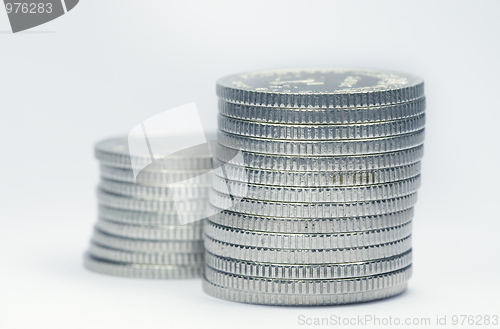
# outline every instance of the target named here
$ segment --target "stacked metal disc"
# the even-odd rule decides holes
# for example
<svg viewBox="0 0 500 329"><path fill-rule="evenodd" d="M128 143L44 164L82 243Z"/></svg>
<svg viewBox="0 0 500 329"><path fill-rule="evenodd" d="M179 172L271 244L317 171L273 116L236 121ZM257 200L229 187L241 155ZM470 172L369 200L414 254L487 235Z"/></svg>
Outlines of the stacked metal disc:
<svg viewBox="0 0 500 329"><path fill-rule="evenodd" d="M313 68L250 72L226 77L217 82L219 116L218 149L215 156L220 163L220 168L216 170L210 200L214 213L204 224L206 263L203 285L205 291L215 297L240 302L277 305L324 305L354 303L386 298L404 292L412 272L411 227L420 179L420 161L423 155L425 98L422 79L412 75L394 72L354 69L317 69ZM241 157L232 156L240 150Z"/></svg>
<svg viewBox="0 0 500 329"><path fill-rule="evenodd" d="M98 188L99 218L95 227L89 250L85 256L85 266L94 271L117 276L158 279L199 277L203 272L203 257L202 222L196 220L206 217L206 208L211 181L211 176L203 174L212 170L212 158L207 152L188 156L178 155L165 157L146 166L151 161L150 154L129 155L127 137L104 140L96 145L95 152L97 158L101 163L101 180ZM145 168L135 178L131 159L136 163L144 163ZM189 222L191 217L192 224L181 225L179 219L181 215ZM171 196L173 192L184 197L175 203ZM171 182L177 182L174 191Z"/></svg>

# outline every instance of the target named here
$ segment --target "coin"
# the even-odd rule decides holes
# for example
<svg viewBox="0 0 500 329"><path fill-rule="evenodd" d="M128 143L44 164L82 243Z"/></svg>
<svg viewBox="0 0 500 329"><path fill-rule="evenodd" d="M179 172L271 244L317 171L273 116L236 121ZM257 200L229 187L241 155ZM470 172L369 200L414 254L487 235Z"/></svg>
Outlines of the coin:
<svg viewBox="0 0 500 329"><path fill-rule="evenodd" d="M177 198L189 199L208 198L209 189L211 185L210 183L200 184L176 184L173 186L164 187L148 186L142 186L137 184L117 181L107 179L101 179L100 186L101 189L110 193L126 196L140 198L144 198L148 199L153 198L156 200L163 199L171 199L175 196Z"/></svg>
<svg viewBox="0 0 500 329"><path fill-rule="evenodd" d="M151 171L143 170L137 180L136 179L132 170L101 165L100 168L101 177L107 179L121 182L136 183L145 186L165 187L173 183L189 180L189 183L198 184L207 184L211 183L211 176L207 174L207 169L203 170L179 170L157 171Z"/></svg>
<svg viewBox="0 0 500 329"><path fill-rule="evenodd" d="M214 174L222 178L226 178L230 180L244 183L288 187L299 187L303 186L310 187L356 186L363 185L380 184L408 179L419 175L421 170L421 161L407 165L379 169L348 171L292 171L261 169L257 169L219 162L215 159L214 161L218 166L214 170Z"/></svg>
<svg viewBox="0 0 500 329"><path fill-rule="evenodd" d="M217 81L217 96L229 102L260 106L303 108L347 108L373 106L402 103L414 100L423 96L424 90L423 80L416 76L404 73L390 71L340 68L299 68L295 69L286 69L248 72L224 77Z"/></svg>
<svg viewBox="0 0 500 329"><path fill-rule="evenodd" d="M309 171L313 172L326 171L339 171L366 170L396 167L415 163L421 160L423 156L423 144L416 147L399 151L367 155L343 156L332 156L316 155L312 156L268 154L261 154L252 152L240 151L241 156L234 157L234 153L238 151L218 143L216 155L221 162L246 167L261 169L283 170L290 171Z"/></svg>
<svg viewBox="0 0 500 329"><path fill-rule="evenodd" d="M107 233L123 237L151 240L172 240L176 241L195 240L202 240L202 228L201 223L197 223L194 225L177 225L173 226L153 225L133 225L114 222L101 218L96 222L96 227L100 230Z"/></svg>
<svg viewBox="0 0 500 329"><path fill-rule="evenodd" d="M260 138L302 141L307 140L347 140L386 137L405 134L417 131L423 128L425 123L425 116L422 114L417 116L408 118L391 121L372 123L348 124L324 125L299 125L272 123L262 123L235 119L219 115L218 120L218 126L220 130L232 134L251 137Z"/></svg>
<svg viewBox="0 0 500 329"><path fill-rule="evenodd" d="M265 293L299 295L316 295L353 293L384 289L400 285L407 282L410 278L412 273L412 268L410 264L408 267L391 272L379 274L371 276L352 278L330 279L274 279L253 277L224 273L206 265L204 276L206 280L218 286L227 287L238 290Z"/></svg>
<svg viewBox="0 0 500 329"><path fill-rule="evenodd" d="M365 261L391 257L405 252L411 249L411 235L400 240L383 244L362 247L341 249L276 249L238 245L219 241L205 235L205 247L208 252L223 257L247 261L268 263L285 264L310 264L333 263L347 263Z"/></svg>
<svg viewBox="0 0 500 329"><path fill-rule="evenodd" d="M201 239L193 241L162 240L151 240L123 237L107 233L95 228L92 237L92 241L95 241L97 244L115 249L118 249L127 251L150 252L203 252L204 250L203 242Z"/></svg>
<svg viewBox="0 0 500 329"><path fill-rule="evenodd" d="M182 265L155 265L139 264L115 262L97 258L87 253L86 252L84 260L85 267L93 271L114 276L149 279L174 279L197 278L202 276L204 267L199 265L194 265L188 266Z"/></svg>
<svg viewBox="0 0 500 329"><path fill-rule="evenodd" d="M203 277L202 280L203 289L207 294L217 298L233 301L245 303L267 305L294 306L309 306L332 305L356 303L372 301L386 298L398 295L404 292L407 288L407 282L402 284L388 288L355 293L337 294L322 294L318 295L292 294L260 293L260 292L238 290L233 288L223 287L213 284Z"/></svg>
<svg viewBox="0 0 500 329"><path fill-rule="evenodd" d="M219 241L237 245L278 249L323 249L354 248L382 244L400 240L410 235L412 227L411 222L399 226L376 230L358 232L338 233L323 233L315 234L263 232L244 230L222 226L206 220L204 230L205 235Z"/></svg>
<svg viewBox="0 0 500 329"><path fill-rule="evenodd" d="M415 193L400 197L373 201L359 202L341 202L337 203L327 202L307 202L301 203L266 201L255 199L240 198L214 191L210 196L210 202L214 207L252 215L271 217L321 218L366 216L393 213L413 207L417 200L417 194Z"/></svg>
<svg viewBox="0 0 500 329"><path fill-rule="evenodd" d="M128 141L127 137L116 137L103 140L96 144L95 149L95 156L101 163L106 165L121 168L132 169L131 156L133 159L135 164L142 168L146 167L152 163L151 154L129 154ZM162 155L157 155L156 160L159 163L158 168L179 169L201 169L212 168L211 158L211 154L195 154L190 156L184 155L186 154L178 155L173 154L168 156Z"/></svg>
<svg viewBox="0 0 500 329"><path fill-rule="evenodd" d="M290 124L345 124L354 123L377 122L397 120L412 117L424 113L425 109L425 97L420 97L413 101L384 106L380 106L349 108L291 108L275 107L253 106L228 102L219 98L218 105L219 113L228 117L255 122L262 122Z"/></svg>
<svg viewBox="0 0 500 329"><path fill-rule="evenodd" d="M97 195L99 203L104 206L126 210L138 211L155 212L155 211L162 212L164 211L169 212L173 212L177 211L182 212L200 212L206 210L206 200L202 199L181 200L175 201L172 199L144 199L134 198L106 192L98 188Z"/></svg>
<svg viewBox="0 0 500 329"><path fill-rule="evenodd" d="M304 218L290 218L257 216L239 213L210 206L214 214L209 217L210 221L219 224L223 226L263 232L290 233L336 233L357 232L381 229L402 225L412 220L414 213L414 207L398 212L378 215L350 217Z"/></svg>
<svg viewBox="0 0 500 329"><path fill-rule="evenodd" d="M368 185L349 187L295 187L271 186L241 182L226 179L214 176L213 187L217 192L242 198L254 199L263 201L296 202L360 202L395 198L405 196L416 192L420 186L420 175L405 180L381 184Z"/></svg>
<svg viewBox="0 0 500 329"><path fill-rule="evenodd" d="M183 253L171 252L141 252L120 250L100 245L95 242L91 242L89 250L90 255L100 259L108 260L113 262L158 265L197 265L203 263L203 252L199 253L187 252Z"/></svg>
<svg viewBox="0 0 500 329"><path fill-rule="evenodd" d="M408 149L415 147L422 144L424 140L424 129L422 129L411 133L395 136L379 138L351 140L346 141L340 140L325 140L303 141L276 140L248 137L244 137L224 132L219 130L218 136L220 145L226 146L239 145L241 151L260 153L264 154L287 155L316 156L322 156L363 155L390 152Z"/></svg>
<svg viewBox="0 0 500 329"><path fill-rule="evenodd" d="M211 254L210 252L205 252L205 261L208 266L221 272L238 275L264 278L279 279L332 279L367 276L380 274L395 271L406 267L410 265L412 260L412 254L410 250L402 254L391 257L362 262L329 264L330 263L312 264L280 264L256 262L245 261L223 257Z"/></svg>
<svg viewBox="0 0 500 329"><path fill-rule="evenodd" d="M163 211L159 212L155 211L138 211L115 208L102 205L98 205L98 211L99 217L107 219L112 221L134 225L181 225L177 211ZM182 212L182 216L188 219L188 222L193 223L208 214L204 211L194 211L190 212Z"/></svg>

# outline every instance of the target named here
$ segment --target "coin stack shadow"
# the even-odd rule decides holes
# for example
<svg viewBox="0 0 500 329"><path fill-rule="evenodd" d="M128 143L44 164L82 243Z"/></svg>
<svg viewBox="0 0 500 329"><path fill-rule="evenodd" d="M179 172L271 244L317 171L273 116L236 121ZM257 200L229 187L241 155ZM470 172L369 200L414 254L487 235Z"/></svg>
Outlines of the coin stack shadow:
<svg viewBox="0 0 500 329"><path fill-rule="evenodd" d="M203 289L207 294L223 299L247 303L276 305L329 305L362 302L390 297L404 292L412 272L411 228L417 189L420 185L420 163L423 153L425 103L422 78L395 72L351 69L291 69L253 72L221 78L216 84L219 103L217 160L225 170L216 169L210 200L213 213L205 222L204 231L206 253ZM238 148L243 156L232 157Z"/></svg>
<svg viewBox="0 0 500 329"><path fill-rule="evenodd" d="M187 278L200 277L203 272L203 259L202 220L181 226L179 219L181 214L187 222L206 217L206 206L211 183L211 176L207 172L212 170L211 156L206 153L187 157L180 155L166 157L155 162L141 171L135 179L128 150L127 137L107 139L95 145L96 158L101 162L101 180L98 189L99 217L95 226L89 250L85 256L85 265L88 269L102 273L119 276L154 279ZM182 182L177 191L185 197L183 210L177 209L172 198L172 186L168 187L171 182ZM136 163L150 163L150 155L134 155Z"/></svg>

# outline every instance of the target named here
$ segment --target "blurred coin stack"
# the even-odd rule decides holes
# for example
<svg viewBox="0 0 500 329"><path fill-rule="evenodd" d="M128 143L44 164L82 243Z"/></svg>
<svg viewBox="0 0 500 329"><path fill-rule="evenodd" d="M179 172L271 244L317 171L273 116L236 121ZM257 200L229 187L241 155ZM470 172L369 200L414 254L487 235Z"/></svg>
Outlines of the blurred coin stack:
<svg viewBox="0 0 500 329"><path fill-rule="evenodd" d="M212 170L212 159L208 152L196 152L188 155L178 154L165 157L155 162L151 161L150 154L136 154L130 155L126 137L108 139L98 143L95 148L96 157L100 162L101 179L97 194L99 203L98 220L95 226L89 250L85 256L85 266L94 271L119 276L159 279L200 277L203 272L203 258L202 221L195 220L206 217L206 206L211 183L211 176L205 173ZM132 161L145 168L135 177L132 168ZM180 216L192 224L181 225ZM182 196L182 200L171 198L174 193L178 196Z"/></svg>
<svg viewBox="0 0 500 329"><path fill-rule="evenodd" d="M286 305L323 305L362 302L394 296L405 291L412 270L411 227L420 179L420 161L423 154L425 102L423 80L415 76L396 72L355 69L289 69L245 73L222 78L216 83L219 102L217 162L223 163L215 172L210 200L213 213L205 222L205 269L203 288L209 295L228 300L259 304ZM233 156L240 149L241 157Z"/></svg>

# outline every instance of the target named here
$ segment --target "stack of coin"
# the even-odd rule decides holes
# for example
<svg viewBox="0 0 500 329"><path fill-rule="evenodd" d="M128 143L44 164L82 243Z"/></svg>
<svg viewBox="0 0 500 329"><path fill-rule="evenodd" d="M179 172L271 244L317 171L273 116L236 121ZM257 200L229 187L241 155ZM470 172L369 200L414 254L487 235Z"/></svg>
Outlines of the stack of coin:
<svg viewBox="0 0 500 329"><path fill-rule="evenodd" d="M420 185L420 163L423 153L425 102L423 80L415 76L395 72L358 69L312 69L260 71L224 77L217 82L217 93L219 97L218 148L215 158L223 164L215 173L210 202L214 212L205 222L205 273L202 286L208 294L223 299L248 303L278 305L324 305L354 303L380 299L400 294L405 290L412 271L411 228L417 189ZM229 156L239 150L241 157Z"/></svg>
<svg viewBox="0 0 500 329"><path fill-rule="evenodd" d="M211 183L211 175L206 173L212 170L212 159L208 152L195 152L189 155L177 154L152 162L150 154L130 154L126 137L108 139L98 143L95 148L96 157L100 161L101 180L97 193L99 205L98 220L95 226L89 251L85 255L85 266L94 271L117 276L158 279L200 277L203 272L203 252L202 221L197 220L206 217L206 207ZM135 177L132 163L144 164L145 168ZM181 225L181 217L190 224ZM183 197L174 200L173 194Z"/></svg>

